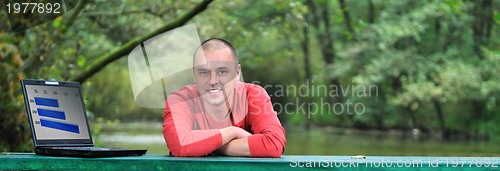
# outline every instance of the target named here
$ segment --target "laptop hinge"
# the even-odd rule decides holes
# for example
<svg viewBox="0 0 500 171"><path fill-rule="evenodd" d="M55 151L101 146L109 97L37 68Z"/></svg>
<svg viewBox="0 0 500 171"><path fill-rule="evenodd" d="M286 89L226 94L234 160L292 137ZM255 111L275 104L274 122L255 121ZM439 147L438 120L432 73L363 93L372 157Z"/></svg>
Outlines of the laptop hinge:
<svg viewBox="0 0 500 171"><path fill-rule="evenodd" d="M95 145L89 144L46 144L42 145L37 145L37 147L92 147Z"/></svg>

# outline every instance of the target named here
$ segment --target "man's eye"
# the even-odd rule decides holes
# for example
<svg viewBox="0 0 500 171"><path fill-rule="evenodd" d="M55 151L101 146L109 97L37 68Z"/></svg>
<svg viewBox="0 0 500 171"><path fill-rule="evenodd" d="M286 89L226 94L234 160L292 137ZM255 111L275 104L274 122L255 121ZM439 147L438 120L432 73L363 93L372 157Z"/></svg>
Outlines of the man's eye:
<svg viewBox="0 0 500 171"><path fill-rule="evenodd" d="M223 71L225 70L222 71L218 71L219 76L220 75L223 75L227 73L227 71Z"/></svg>
<svg viewBox="0 0 500 171"><path fill-rule="evenodd" d="M199 72L199 75L204 76L205 76L209 73L205 72Z"/></svg>

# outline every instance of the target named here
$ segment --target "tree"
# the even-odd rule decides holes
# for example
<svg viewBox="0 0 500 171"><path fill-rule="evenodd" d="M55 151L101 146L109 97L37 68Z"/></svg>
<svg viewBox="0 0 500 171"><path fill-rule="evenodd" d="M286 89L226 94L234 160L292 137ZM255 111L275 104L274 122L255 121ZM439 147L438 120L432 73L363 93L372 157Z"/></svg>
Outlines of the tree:
<svg viewBox="0 0 500 171"><path fill-rule="evenodd" d="M166 24L159 28L143 36L134 39L126 43L114 51L103 55L97 58L96 62L93 63L88 67L83 72L78 75L69 79L79 82L83 82L96 73L103 69L107 65L112 62L126 55L130 51L138 45L143 42L159 34L173 29L181 26L195 16L201 12L205 10L212 1L213 0L204 0L204 1L188 12L176 19L167 24Z"/></svg>
<svg viewBox="0 0 500 171"><path fill-rule="evenodd" d="M5 151L27 151L31 150L29 140L29 132L27 128L27 120L26 116L22 111L22 97L19 88L19 80L23 78L32 78L55 79L70 78L70 80L78 81L82 83L105 67L109 64L124 56L133 48L140 43L156 35L170 30L183 25L188 21L206 9L213 0L205 0L197 5L189 11L165 24L157 29L136 38L120 46L113 51L97 58L93 57L87 58L95 62L83 70L77 69L85 67L86 55L83 54L84 48L88 48L94 44L86 44L82 43L82 39L78 40L76 35L80 32L84 23L88 24L84 16L78 15L84 10L92 7L94 2L89 2L85 0L81 0L73 9L70 13L62 17L56 18L53 22L44 24L19 34L10 33L0 34L0 38L5 41L0 44L1 64L0 68L7 73L0 82L3 85L9 85L1 87L0 102L2 106L0 115L0 119L2 123L0 130L0 150Z"/></svg>

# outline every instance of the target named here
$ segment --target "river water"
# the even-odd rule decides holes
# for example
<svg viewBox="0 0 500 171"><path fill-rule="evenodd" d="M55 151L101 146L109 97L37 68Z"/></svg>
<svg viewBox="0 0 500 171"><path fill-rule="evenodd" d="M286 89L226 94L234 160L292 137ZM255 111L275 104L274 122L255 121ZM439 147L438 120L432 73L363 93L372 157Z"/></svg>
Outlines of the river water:
<svg viewBox="0 0 500 171"><path fill-rule="evenodd" d="M362 131L348 130L314 129L310 131L298 130L287 130L287 142L285 154L290 155L333 155L352 156L356 155L375 156L500 156L500 146L496 142L453 140L455 141L446 141L435 138L423 138L417 134L403 134L395 132ZM162 123L133 123L131 124L123 124L110 128L105 128L97 138L97 145L126 148L144 148L148 149L148 154L168 154L168 150L163 139L161 127Z"/></svg>

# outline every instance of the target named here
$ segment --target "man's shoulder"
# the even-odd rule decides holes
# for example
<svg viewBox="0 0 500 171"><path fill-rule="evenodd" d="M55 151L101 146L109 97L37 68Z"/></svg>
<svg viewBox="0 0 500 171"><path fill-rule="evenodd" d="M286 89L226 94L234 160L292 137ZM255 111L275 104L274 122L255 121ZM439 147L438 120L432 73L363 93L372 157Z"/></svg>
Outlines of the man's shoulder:
<svg viewBox="0 0 500 171"><path fill-rule="evenodd" d="M257 84L244 82L241 82L240 86L241 88L241 90L243 90L247 96L254 96L258 95L259 96L265 94L267 95L267 93L265 89L261 86Z"/></svg>
<svg viewBox="0 0 500 171"><path fill-rule="evenodd" d="M197 90L196 85L192 84L191 85L187 85L181 88L177 91L172 92L167 98L167 100L171 101L186 100L192 98L197 95Z"/></svg>
<svg viewBox="0 0 500 171"><path fill-rule="evenodd" d="M242 90L246 91L250 91L262 88L263 89L260 85L252 83L244 82L240 82L242 81L236 83L238 84L235 86Z"/></svg>

